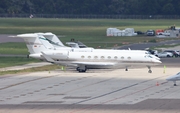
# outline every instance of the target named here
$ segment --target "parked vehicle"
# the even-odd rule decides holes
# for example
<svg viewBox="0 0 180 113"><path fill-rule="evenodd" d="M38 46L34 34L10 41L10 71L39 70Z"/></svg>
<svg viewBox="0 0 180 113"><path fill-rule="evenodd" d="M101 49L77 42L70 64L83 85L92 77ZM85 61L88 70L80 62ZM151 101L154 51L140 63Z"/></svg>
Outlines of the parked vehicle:
<svg viewBox="0 0 180 113"><path fill-rule="evenodd" d="M147 30L146 35L149 36L155 36L155 31L153 30Z"/></svg>
<svg viewBox="0 0 180 113"><path fill-rule="evenodd" d="M146 50L151 54L155 55L159 52L157 50L153 50L149 49L150 50Z"/></svg>
<svg viewBox="0 0 180 113"><path fill-rule="evenodd" d="M156 54L155 55L155 56L160 57L173 57L173 54L170 52L161 52Z"/></svg>
<svg viewBox="0 0 180 113"><path fill-rule="evenodd" d="M169 52L173 54L173 57L179 57L180 56L178 51L174 50L166 50L163 52Z"/></svg>
<svg viewBox="0 0 180 113"><path fill-rule="evenodd" d="M137 35L146 34L144 32L140 31L135 31L135 33L139 34Z"/></svg>
<svg viewBox="0 0 180 113"><path fill-rule="evenodd" d="M180 58L180 51L179 50L175 51L178 52Z"/></svg>

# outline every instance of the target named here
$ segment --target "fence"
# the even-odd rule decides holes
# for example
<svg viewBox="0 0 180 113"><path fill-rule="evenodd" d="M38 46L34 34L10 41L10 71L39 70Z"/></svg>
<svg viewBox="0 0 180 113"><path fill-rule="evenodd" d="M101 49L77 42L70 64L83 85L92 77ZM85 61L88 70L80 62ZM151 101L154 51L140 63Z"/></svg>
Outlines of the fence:
<svg viewBox="0 0 180 113"><path fill-rule="evenodd" d="M86 19L180 19L180 15L83 15L67 14L33 14L33 17L36 18L71 18ZM30 14L0 14L0 18L30 18Z"/></svg>

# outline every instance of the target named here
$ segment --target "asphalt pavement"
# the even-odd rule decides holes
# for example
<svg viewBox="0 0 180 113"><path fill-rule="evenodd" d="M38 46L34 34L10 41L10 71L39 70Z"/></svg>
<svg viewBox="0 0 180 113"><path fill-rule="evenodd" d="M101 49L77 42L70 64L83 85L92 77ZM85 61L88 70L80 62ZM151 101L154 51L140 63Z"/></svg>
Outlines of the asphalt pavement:
<svg viewBox="0 0 180 113"><path fill-rule="evenodd" d="M180 44L180 39L178 40L172 40L164 41L156 43L139 43L127 45L117 48L120 49L129 49L129 48L133 50L146 50L144 49L156 46L159 46L167 44Z"/></svg>
<svg viewBox="0 0 180 113"><path fill-rule="evenodd" d="M14 42L24 42L24 40L20 38L13 38L8 36L12 36L14 35L6 34L1 34L0 37L0 43Z"/></svg>

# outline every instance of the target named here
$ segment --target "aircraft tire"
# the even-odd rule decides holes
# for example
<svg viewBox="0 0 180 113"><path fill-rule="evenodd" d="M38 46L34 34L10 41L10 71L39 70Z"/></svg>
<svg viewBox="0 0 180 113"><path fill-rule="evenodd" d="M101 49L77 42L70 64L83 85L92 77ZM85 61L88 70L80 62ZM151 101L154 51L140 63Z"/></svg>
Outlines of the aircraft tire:
<svg viewBox="0 0 180 113"><path fill-rule="evenodd" d="M148 73L152 73L152 70L149 70Z"/></svg>
<svg viewBox="0 0 180 113"><path fill-rule="evenodd" d="M79 71L80 70L78 66L76 69L76 71Z"/></svg>
<svg viewBox="0 0 180 113"><path fill-rule="evenodd" d="M79 69L79 72L86 72L86 70Z"/></svg>

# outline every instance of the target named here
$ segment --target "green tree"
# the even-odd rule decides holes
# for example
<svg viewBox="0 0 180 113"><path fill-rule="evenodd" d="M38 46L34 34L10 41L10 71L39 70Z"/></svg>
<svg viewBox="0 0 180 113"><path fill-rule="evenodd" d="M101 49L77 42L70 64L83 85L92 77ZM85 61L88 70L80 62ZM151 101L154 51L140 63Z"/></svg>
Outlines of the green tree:
<svg viewBox="0 0 180 113"><path fill-rule="evenodd" d="M173 4L169 3L165 5L164 5L162 9L162 14L167 15L171 15L175 14L175 10Z"/></svg>
<svg viewBox="0 0 180 113"><path fill-rule="evenodd" d="M116 14L121 15L168 15L179 15L180 13L180 1L178 0L0 0L0 13L19 14L31 14L29 13L38 14L95 14L97 15L102 14L100 15L108 14L112 15Z"/></svg>
<svg viewBox="0 0 180 113"><path fill-rule="evenodd" d="M111 4L109 6L109 10L110 10L112 14L125 14L125 11L126 9L124 0L111 0Z"/></svg>

